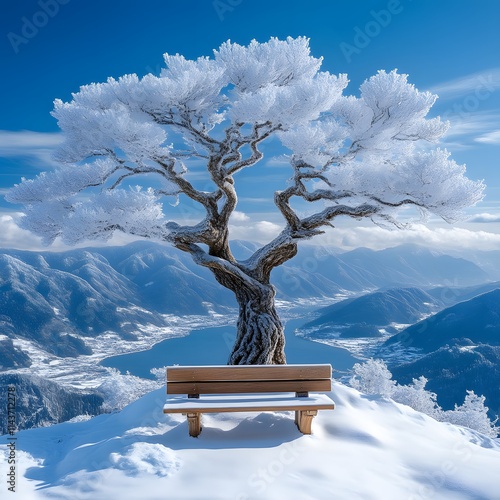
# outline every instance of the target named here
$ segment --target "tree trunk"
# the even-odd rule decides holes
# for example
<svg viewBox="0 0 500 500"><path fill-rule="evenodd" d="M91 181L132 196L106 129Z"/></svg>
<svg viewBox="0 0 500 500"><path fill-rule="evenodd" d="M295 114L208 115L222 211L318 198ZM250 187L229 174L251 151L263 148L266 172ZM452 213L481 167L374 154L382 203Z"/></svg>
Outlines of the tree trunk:
<svg viewBox="0 0 500 500"><path fill-rule="evenodd" d="M227 364L238 365L287 364L284 351L285 341L284 329L275 307L275 289L269 282L270 274L273 268L296 255L296 244L287 241L283 244L265 247L245 262L239 263L233 257L228 245L227 232L217 239L220 244L211 246L208 254L196 244L186 243L180 238L175 243L176 247L191 254L195 262L210 269L218 283L234 293L239 306L236 340ZM219 231L224 233L224 225Z"/></svg>
<svg viewBox="0 0 500 500"><path fill-rule="evenodd" d="M227 364L239 365L248 364L287 364L284 351L285 339L283 326L276 311L274 302L275 290L271 285L262 285L257 288L235 290L236 297L239 305L239 318L237 324L237 336L233 349Z"/></svg>

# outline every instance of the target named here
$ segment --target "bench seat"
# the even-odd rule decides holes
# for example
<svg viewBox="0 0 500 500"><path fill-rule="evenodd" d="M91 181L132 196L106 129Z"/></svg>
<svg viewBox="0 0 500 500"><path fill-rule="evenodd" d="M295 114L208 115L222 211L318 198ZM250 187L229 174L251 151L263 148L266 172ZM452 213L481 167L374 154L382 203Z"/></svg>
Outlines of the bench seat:
<svg viewBox="0 0 500 500"><path fill-rule="evenodd" d="M279 394L275 393L273 394L256 394L222 395L205 395L199 399L184 397L172 397L167 399L164 409L167 413L179 413L198 412L205 413L257 411L289 411L303 409L335 409L334 403L326 394L309 394L309 396L299 398L289 393Z"/></svg>
<svg viewBox="0 0 500 500"><path fill-rule="evenodd" d="M179 366L167 367L166 386L168 397L163 409L163 413L179 413L187 416L189 432L190 436L197 437L201 431L201 414L206 413L233 412L295 411L295 422L300 431L305 434L311 434L311 423L318 410L334 410L335 404L326 394L320 392L331 392L331 365L239 365L237 366L207 366L203 367L189 366Z"/></svg>

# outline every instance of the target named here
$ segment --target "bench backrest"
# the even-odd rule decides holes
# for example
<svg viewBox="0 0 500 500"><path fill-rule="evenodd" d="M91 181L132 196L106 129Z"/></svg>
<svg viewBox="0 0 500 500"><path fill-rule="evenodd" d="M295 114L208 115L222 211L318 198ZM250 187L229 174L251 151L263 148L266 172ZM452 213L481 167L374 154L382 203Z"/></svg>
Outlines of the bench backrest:
<svg viewBox="0 0 500 500"><path fill-rule="evenodd" d="M213 366L173 366L167 367L167 394L186 394L190 396L196 396L200 394L255 393L278 392L287 392L306 393L310 391L321 392L327 392L331 390L332 366L328 364L324 365L235 365Z"/></svg>

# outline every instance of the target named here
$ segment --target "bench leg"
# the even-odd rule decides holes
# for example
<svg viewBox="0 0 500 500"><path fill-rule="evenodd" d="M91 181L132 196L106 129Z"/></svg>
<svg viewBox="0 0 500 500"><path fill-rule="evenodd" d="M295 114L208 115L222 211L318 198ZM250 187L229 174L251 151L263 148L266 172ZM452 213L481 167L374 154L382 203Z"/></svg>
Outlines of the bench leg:
<svg viewBox="0 0 500 500"><path fill-rule="evenodd" d="M317 415L317 410L300 410L295 412L295 420L298 427L300 431L304 434L311 434L311 427L313 418Z"/></svg>
<svg viewBox="0 0 500 500"><path fill-rule="evenodd" d="M189 431L189 435L193 437L197 437L200 433L201 431L201 414L199 413L187 413L188 427Z"/></svg>

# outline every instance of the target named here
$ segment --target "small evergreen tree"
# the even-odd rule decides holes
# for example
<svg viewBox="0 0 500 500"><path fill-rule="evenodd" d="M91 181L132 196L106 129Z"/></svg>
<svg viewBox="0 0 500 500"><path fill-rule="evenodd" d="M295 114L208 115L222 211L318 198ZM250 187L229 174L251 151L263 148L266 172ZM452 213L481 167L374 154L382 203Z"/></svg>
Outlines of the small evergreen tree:
<svg viewBox="0 0 500 500"><path fill-rule="evenodd" d="M361 392L371 395L381 395L387 397L391 397L394 391L395 383L392 379L392 374L388 369L384 361L372 358L362 364L356 363L353 367L353 375L350 381L350 385Z"/></svg>

